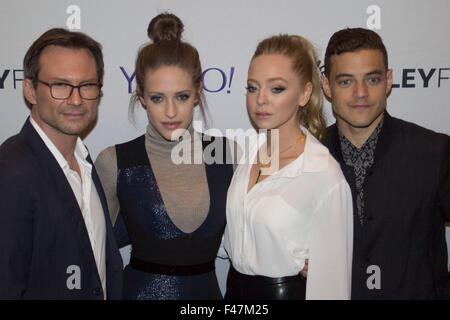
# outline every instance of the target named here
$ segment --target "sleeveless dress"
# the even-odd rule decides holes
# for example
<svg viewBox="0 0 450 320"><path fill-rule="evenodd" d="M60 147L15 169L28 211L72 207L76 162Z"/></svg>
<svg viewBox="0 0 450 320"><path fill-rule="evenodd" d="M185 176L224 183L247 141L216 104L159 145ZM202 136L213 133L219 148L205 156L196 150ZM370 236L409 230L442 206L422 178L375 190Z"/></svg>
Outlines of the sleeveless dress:
<svg viewBox="0 0 450 320"><path fill-rule="evenodd" d="M115 226L116 236L121 247L131 243L132 247L130 264L124 269L124 299L149 299L153 300L178 299L186 300L203 299L222 299L215 272L214 263L222 238L226 222L226 202L227 190L233 174L233 167L229 164L204 164L210 196L209 211L205 220L197 229L190 233L183 232L173 223L167 212L145 148L145 136L141 136L124 144L116 145L117 165L117 194L120 205L120 211ZM213 137L211 141L203 141L203 150L216 139L221 139L224 147L226 142L225 138Z"/></svg>

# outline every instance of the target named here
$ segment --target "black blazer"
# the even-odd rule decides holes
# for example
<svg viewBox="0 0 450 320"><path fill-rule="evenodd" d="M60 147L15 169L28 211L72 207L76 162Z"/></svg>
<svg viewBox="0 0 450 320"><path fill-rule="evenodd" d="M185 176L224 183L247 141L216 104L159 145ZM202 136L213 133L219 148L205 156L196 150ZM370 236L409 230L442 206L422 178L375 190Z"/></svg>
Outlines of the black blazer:
<svg viewBox="0 0 450 320"><path fill-rule="evenodd" d="M392 117L386 112L376 149L374 163L367 173L364 185L364 196L366 219L362 227L358 218L354 218L354 243L352 289L352 299L420 299L449 298L449 276L447 266L447 252L445 234L445 221L450 221L450 144L449 137ZM334 157L338 160L355 197L355 181L352 168L344 165L336 123L328 128L327 144ZM380 267L381 289L368 289L367 280L375 272L366 269L373 264Z"/></svg>
<svg viewBox="0 0 450 320"><path fill-rule="evenodd" d="M56 160L28 119L20 132L0 145L0 299L103 299L103 292L88 234L82 215L74 194L62 170ZM106 227L106 282L108 299L120 299L122 282L122 260L114 238L104 193L94 167L92 177L103 207Z"/></svg>

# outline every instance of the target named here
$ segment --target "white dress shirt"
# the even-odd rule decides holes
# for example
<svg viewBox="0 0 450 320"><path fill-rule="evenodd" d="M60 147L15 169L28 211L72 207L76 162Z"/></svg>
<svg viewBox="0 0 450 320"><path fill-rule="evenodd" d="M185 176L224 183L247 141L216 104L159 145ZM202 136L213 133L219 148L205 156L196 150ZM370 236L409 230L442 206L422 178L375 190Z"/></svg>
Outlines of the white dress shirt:
<svg viewBox="0 0 450 320"><path fill-rule="evenodd" d="M80 170L81 176L75 171L70 168L68 163L61 153L36 122L30 117L30 121L34 128L42 139L47 147L55 158L63 171L74 193L81 211L86 227L102 285L104 294L104 299L106 299L106 265L105 258L106 228L104 214L100 199L96 188L92 180L92 166L86 159L88 156L88 151L79 137L78 137L74 154Z"/></svg>
<svg viewBox="0 0 450 320"><path fill-rule="evenodd" d="M227 198L227 225L224 238L224 247L234 267L238 272L249 275L259 275L271 277L296 276L303 268L307 258L309 261L306 294L306 299L350 299L353 237L353 209L351 192L339 165L320 142L304 128L300 127L306 136L304 151L298 158L255 185L247 192L251 167L255 161L258 148L257 144L251 147L247 161L237 167L229 188Z"/></svg>

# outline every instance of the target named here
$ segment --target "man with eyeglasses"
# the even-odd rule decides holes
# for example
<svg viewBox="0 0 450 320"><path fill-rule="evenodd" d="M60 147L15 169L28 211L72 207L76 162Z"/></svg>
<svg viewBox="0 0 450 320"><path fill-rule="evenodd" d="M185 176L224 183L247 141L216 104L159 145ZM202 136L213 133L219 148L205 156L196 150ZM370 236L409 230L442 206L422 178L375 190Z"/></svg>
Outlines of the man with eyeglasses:
<svg viewBox="0 0 450 320"><path fill-rule="evenodd" d="M85 34L56 28L47 31L32 44L24 58L24 69L23 94L32 112L20 133L6 140L0 147L0 299L119 299L121 294L122 261L114 238L104 193L88 152L80 138L95 121L100 98L104 68L101 45Z"/></svg>

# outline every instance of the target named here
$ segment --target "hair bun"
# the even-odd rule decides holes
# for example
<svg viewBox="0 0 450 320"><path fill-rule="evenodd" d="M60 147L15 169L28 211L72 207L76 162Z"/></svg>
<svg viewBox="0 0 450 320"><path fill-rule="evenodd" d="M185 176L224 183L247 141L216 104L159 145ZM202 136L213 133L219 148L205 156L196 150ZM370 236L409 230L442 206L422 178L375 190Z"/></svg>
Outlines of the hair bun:
<svg viewBox="0 0 450 320"><path fill-rule="evenodd" d="M154 43L158 43L162 41L173 41L177 42L181 40L181 35L184 29L184 26L182 22L176 15L167 13L163 13L153 18L149 24L147 31L148 36Z"/></svg>

